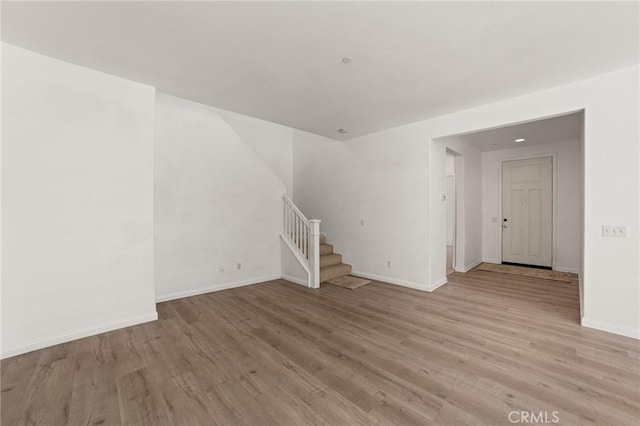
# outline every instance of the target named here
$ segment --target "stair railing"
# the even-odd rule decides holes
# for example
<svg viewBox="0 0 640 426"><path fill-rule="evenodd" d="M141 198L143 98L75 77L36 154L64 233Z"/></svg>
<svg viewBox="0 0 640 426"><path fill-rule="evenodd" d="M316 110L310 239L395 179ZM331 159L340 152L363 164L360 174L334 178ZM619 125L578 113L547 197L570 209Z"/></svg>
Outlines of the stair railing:
<svg viewBox="0 0 640 426"><path fill-rule="evenodd" d="M307 219L304 215L287 195L283 193L283 238L308 273L308 287L313 288L319 288L320 280L320 231L319 226L321 221L316 219Z"/></svg>

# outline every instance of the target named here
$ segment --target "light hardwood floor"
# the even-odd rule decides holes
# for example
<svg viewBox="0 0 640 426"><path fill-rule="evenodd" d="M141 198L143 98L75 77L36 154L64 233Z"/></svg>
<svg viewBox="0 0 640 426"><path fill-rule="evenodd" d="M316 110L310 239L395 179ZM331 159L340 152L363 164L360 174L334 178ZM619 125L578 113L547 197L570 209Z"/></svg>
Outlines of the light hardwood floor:
<svg viewBox="0 0 640 426"><path fill-rule="evenodd" d="M480 271L450 274L449 283L431 294L376 282L353 291L330 285L314 291L281 280L158 304L160 320L64 344L2 361L2 425L40 424L45 425L292 425L315 424L338 425L416 425L509 424L509 412L520 410L537 413L558 411L559 424L637 425L640 414L640 348L637 340L579 327L577 285Z"/></svg>

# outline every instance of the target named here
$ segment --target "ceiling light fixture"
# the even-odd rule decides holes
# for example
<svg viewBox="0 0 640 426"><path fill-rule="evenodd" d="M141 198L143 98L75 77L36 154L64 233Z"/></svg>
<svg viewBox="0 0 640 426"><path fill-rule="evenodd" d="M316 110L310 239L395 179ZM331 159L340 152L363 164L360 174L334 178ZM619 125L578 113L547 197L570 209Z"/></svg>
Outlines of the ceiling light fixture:
<svg viewBox="0 0 640 426"><path fill-rule="evenodd" d="M337 131L342 134L346 134L349 132L345 129L342 128Z"/></svg>
<svg viewBox="0 0 640 426"><path fill-rule="evenodd" d="M342 60L343 63L345 64L349 64L354 60L350 57L343 57Z"/></svg>
<svg viewBox="0 0 640 426"><path fill-rule="evenodd" d="M525 142L526 139L524 138L518 138L517 140L516 138L514 142L519 143Z"/></svg>

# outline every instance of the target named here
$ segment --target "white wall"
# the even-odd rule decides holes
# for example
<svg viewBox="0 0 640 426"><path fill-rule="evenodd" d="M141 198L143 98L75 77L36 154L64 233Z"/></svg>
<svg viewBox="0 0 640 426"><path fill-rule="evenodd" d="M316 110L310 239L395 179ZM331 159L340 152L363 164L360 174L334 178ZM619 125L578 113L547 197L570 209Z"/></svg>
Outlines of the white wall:
<svg viewBox="0 0 640 426"><path fill-rule="evenodd" d="M455 176L455 155L449 152L447 152L446 156L445 175L448 176Z"/></svg>
<svg viewBox="0 0 640 426"><path fill-rule="evenodd" d="M156 289L158 300L166 300L251 283L279 278L281 274L281 252L279 236L282 219L282 195L286 190L285 184L229 125L214 108L158 93L155 112L155 222ZM239 271L236 267L237 263L243 264Z"/></svg>
<svg viewBox="0 0 640 426"><path fill-rule="evenodd" d="M584 133L585 123L583 115L582 125L580 131L580 164L580 203L581 219L580 246L579 269L579 273L581 276L579 280L580 298L580 312L584 313L584 280L582 276L584 273L585 250L584 245L585 232L584 234L585 224L585 182L586 178L585 173L585 160L584 137ZM637 187L640 193L640 183Z"/></svg>
<svg viewBox="0 0 640 426"><path fill-rule="evenodd" d="M582 275L584 290L583 324L628 335L639 336L640 269L639 218L638 196L640 192L639 169L639 131L638 82L640 67L636 67L497 103L431 119L339 143L331 140L313 144L310 136L294 140L294 195L306 214L323 220L322 229L357 270L386 277L388 281L425 289L433 288L446 279L444 252L446 233L441 231L445 222L446 208L429 208L437 205L444 190L445 149L433 139L547 117L585 109L585 133L584 138L585 172L584 269ZM606 239L601 236L602 224L627 226L628 238ZM467 220L471 214L482 218L480 201L477 210L467 209ZM386 259L394 260L392 269L386 267ZM483 233L480 222L473 232ZM481 244L481 237L473 239L473 244ZM365 227L359 225L360 218L365 218ZM615 189L624 184L625 191Z"/></svg>
<svg viewBox="0 0 640 426"><path fill-rule="evenodd" d="M73 65L8 45L3 43L2 48L2 229L2 348L2 356L6 357L57 343L156 318L153 273L153 88Z"/></svg>
<svg viewBox="0 0 640 426"><path fill-rule="evenodd" d="M281 255L282 277L285 279L295 283L308 287L309 279L309 274L300 263L300 262L285 242L281 239Z"/></svg>
<svg viewBox="0 0 640 426"><path fill-rule="evenodd" d="M557 187L555 197L554 231L553 269L563 271L578 273L580 265L581 201L580 140L573 140L494 151L482 153L483 166L483 260L487 262L501 263L501 237L502 233L501 222L501 173L502 161L515 159L540 157L555 154L553 169L556 176L554 183ZM492 218L497 218L496 223L492 222Z"/></svg>
<svg viewBox="0 0 640 426"><path fill-rule="evenodd" d="M345 143L302 132L294 132L294 200L307 217L321 219L321 232L326 232L328 241L335 246L336 252L343 254L344 261L353 265L355 274L425 289L428 270L428 175L424 166L428 161L428 146L421 137L411 139L402 134L390 142L382 132L370 137ZM391 260L391 267L386 266Z"/></svg>
<svg viewBox="0 0 640 426"><path fill-rule="evenodd" d="M0 42L0 359L3 353L2 330L2 286L2 261L3 257L2 252L2 246L1 241L3 240L2 227L3 222L2 211L2 161L2 149L1 145L2 137L2 119L3 115L2 110L2 99L4 99L2 95L2 84L1 84L3 76L2 68L2 54L3 46ZM1 12L2 8L0 6L0 20L1 18Z"/></svg>
<svg viewBox="0 0 640 426"><path fill-rule="evenodd" d="M251 117L220 109L214 109L244 142L251 147L258 156L285 184L288 196L292 198L293 190L293 129L288 127Z"/></svg>

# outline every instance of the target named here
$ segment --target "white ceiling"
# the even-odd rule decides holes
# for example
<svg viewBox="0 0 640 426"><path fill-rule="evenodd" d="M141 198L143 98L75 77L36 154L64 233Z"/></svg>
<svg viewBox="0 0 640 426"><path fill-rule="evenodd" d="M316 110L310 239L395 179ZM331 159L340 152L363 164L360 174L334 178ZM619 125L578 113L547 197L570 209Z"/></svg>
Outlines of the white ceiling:
<svg viewBox="0 0 640 426"><path fill-rule="evenodd" d="M151 85L166 93L338 139L344 139L524 94L637 64L639 60L639 2L273 2L2 2L2 36L4 41L77 64ZM342 64L345 55L353 58L352 64ZM345 136L336 131L341 128L349 129Z"/></svg>
<svg viewBox="0 0 640 426"><path fill-rule="evenodd" d="M481 151L491 151L557 142L581 139L583 116L582 111L572 114L549 118L523 123L492 129L462 135L448 136L440 139L446 139L450 138L467 142ZM525 142L516 143L515 139L525 138Z"/></svg>

